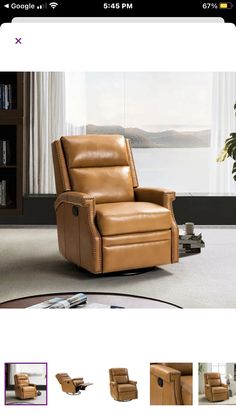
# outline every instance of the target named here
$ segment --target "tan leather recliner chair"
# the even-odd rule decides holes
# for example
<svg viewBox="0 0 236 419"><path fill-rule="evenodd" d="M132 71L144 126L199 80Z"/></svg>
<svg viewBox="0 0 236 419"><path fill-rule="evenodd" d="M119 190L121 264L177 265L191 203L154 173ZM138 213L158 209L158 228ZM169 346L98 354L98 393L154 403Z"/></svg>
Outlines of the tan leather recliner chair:
<svg viewBox="0 0 236 419"><path fill-rule="evenodd" d="M128 370L125 368L111 368L113 369L109 369L110 385L110 391L111 395L115 400L120 401L129 401L133 399L137 399L138 397L137 382L135 381L129 380Z"/></svg>
<svg viewBox="0 0 236 419"><path fill-rule="evenodd" d="M149 267L178 262L178 228L175 221L171 202L175 199L175 193L164 189L139 188L131 151L128 140L119 135L87 135L79 136L63 137L52 144L56 186L58 196L55 204L60 252L65 258L79 266L95 274Z"/></svg>
<svg viewBox="0 0 236 419"><path fill-rule="evenodd" d="M150 369L150 405L192 405L192 363L158 363L156 364L151 364Z"/></svg>
<svg viewBox="0 0 236 419"><path fill-rule="evenodd" d="M72 378L66 373L59 373L55 375L57 379L61 385L62 389L62 391L67 393L68 394L73 395L82 393L81 392L81 390L85 390L88 386L92 384L93 383L85 383L83 378L82 377L70 379Z"/></svg>
<svg viewBox="0 0 236 419"><path fill-rule="evenodd" d="M221 401L226 400L229 398L228 385L221 382L221 377L220 373L214 372L209 372L205 373L204 372L205 390L205 395L208 400L213 402L216 401Z"/></svg>
<svg viewBox="0 0 236 419"><path fill-rule="evenodd" d="M28 374L24 373L14 374L15 391L16 397L20 399L32 399L37 397L37 392L36 385L30 383L29 380Z"/></svg>

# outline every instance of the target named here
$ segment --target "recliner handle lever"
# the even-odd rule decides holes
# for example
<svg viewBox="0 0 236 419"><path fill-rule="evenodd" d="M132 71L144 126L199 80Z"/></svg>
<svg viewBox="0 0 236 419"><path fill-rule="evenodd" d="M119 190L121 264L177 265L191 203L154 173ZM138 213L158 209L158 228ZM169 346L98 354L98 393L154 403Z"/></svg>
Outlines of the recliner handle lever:
<svg viewBox="0 0 236 419"><path fill-rule="evenodd" d="M163 379L159 377L158 377L157 381L159 386L162 387L163 387L164 383Z"/></svg>
<svg viewBox="0 0 236 419"><path fill-rule="evenodd" d="M72 213L74 216L78 216L79 212L79 210L78 206L73 205L72 208Z"/></svg>

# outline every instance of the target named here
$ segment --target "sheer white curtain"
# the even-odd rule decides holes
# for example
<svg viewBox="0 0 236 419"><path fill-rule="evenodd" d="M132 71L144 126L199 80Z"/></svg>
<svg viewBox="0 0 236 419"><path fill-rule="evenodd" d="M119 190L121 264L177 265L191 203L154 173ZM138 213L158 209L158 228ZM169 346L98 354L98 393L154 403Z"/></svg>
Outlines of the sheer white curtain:
<svg viewBox="0 0 236 419"><path fill-rule="evenodd" d="M222 72L220 73L213 73L212 112L212 128L210 166L210 193L236 193L236 183L233 179L232 174L233 159L229 158L222 163L217 163L216 159L220 151L223 147L226 138L228 138L230 133L236 131L236 122L235 113L233 108L236 101L236 73L229 72L227 73Z"/></svg>
<svg viewBox="0 0 236 419"><path fill-rule="evenodd" d="M71 73L41 72L30 73L30 140L29 163L29 192L32 194L44 194L55 193L55 188L52 157L51 152L51 142L63 135L73 135L85 133L86 125L85 78L84 73Z"/></svg>

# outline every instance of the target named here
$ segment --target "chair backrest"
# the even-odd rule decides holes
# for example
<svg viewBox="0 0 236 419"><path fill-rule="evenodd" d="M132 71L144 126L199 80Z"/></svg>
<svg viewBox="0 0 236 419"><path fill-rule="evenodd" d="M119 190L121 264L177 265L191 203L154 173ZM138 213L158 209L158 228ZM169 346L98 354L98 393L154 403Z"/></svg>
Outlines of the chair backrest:
<svg viewBox="0 0 236 419"><path fill-rule="evenodd" d="M186 375L192 375L192 363L163 363L162 365L168 366L177 370L181 372L181 375L185 376Z"/></svg>
<svg viewBox="0 0 236 419"><path fill-rule="evenodd" d="M21 387L29 385L29 379L28 374L24 373L19 373L21 374L15 374L14 377L14 381L16 386L23 386Z"/></svg>
<svg viewBox="0 0 236 419"><path fill-rule="evenodd" d="M97 203L132 201L134 200L134 193L133 188L138 186L136 174L131 150L129 145L129 141L122 136L118 135L83 135L81 136L71 136L63 137L59 140L53 142L52 146L57 192L59 194L70 190L90 194L95 198Z"/></svg>
<svg viewBox="0 0 236 419"><path fill-rule="evenodd" d="M60 384L62 385L64 383L62 382L69 381L71 380L71 377L66 373L60 373L56 374L56 377Z"/></svg>
<svg viewBox="0 0 236 419"><path fill-rule="evenodd" d="M210 372L208 373L204 373L204 378L205 384L207 384L213 387L216 386L220 386L221 384L221 377L220 373L216 372Z"/></svg>
<svg viewBox="0 0 236 419"><path fill-rule="evenodd" d="M128 370L125 368L113 368L109 370L110 381L114 381L115 382L118 384L127 384L129 381Z"/></svg>

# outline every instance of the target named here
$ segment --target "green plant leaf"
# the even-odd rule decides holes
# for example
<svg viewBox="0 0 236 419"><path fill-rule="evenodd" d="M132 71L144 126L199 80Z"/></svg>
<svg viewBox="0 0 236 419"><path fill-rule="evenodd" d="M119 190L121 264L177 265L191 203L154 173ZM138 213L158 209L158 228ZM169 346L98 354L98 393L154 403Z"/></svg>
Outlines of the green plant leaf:
<svg viewBox="0 0 236 419"><path fill-rule="evenodd" d="M233 166L232 172L234 180L236 181L236 161Z"/></svg>
<svg viewBox="0 0 236 419"><path fill-rule="evenodd" d="M227 146L231 143L235 141L235 138L231 136L230 138L229 136L229 138L225 140L225 145Z"/></svg>
<svg viewBox="0 0 236 419"><path fill-rule="evenodd" d="M236 161L236 146L234 149L231 157Z"/></svg>
<svg viewBox="0 0 236 419"><path fill-rule="evenodd" d="M227 148L226 147L225 145L224 147L219 154L216 160L218 162L222 162L227 158L229 157Z"/></svg>
<svg viewBox="0 0 236 419"><path fill-rule="evenodd" d="M233 158L234 158L234 156L236 149L236 141L232 142L231 142L227 149L228 155Z"/></svg>
<svg viewBox="0 0 236 419"><path fill-rule="evenodd" d="M231 157L234 161L233 167L232 170L233 179L236 181L236 133L234 132L235 133L230 133L230 137L225 140L225 144L224 147L219 154L216 160L218 162L223 162L226 158ZM236 101L234 105L234 110L236 110ZM235 115L236 117L236 112Z"/></svg>

